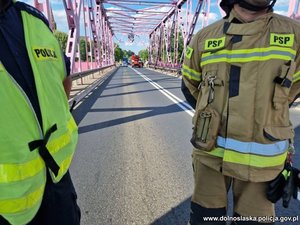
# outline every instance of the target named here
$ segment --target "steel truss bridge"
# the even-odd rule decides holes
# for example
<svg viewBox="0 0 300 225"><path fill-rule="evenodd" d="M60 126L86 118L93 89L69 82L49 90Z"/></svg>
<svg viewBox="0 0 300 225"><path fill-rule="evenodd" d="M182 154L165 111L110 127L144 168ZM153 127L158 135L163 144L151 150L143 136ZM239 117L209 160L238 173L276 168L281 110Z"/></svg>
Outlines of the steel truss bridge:
<svg viewBox="0 0 300 225"><path fill-rule="evenodd" d="M179 69L182 57L179 50L179 41L183 42L183 50L190 41L197 23L203 27L209 24L208 22L211 4L221 0L118 0L62 0L66 15L69 30L66 50L66 54L71 60L71 69L72 73L76 73L109 66L114 64L114 51L115 45L112 38L118 34L128 35L128 40L133 42L135 37L143 35L150 38L148 47L149 55L149 64L158 67ZM51 4L55 0L34 0L34 6L45 14L50 23L50 27L54 29L53 13L51 9ZM295 19L300 20L300 0L289 0L288 16ZM80 62L80 53L79 42L83 32L86 45L87 62ZM221 14L224 15L223 11L219 9Z"/></svg>

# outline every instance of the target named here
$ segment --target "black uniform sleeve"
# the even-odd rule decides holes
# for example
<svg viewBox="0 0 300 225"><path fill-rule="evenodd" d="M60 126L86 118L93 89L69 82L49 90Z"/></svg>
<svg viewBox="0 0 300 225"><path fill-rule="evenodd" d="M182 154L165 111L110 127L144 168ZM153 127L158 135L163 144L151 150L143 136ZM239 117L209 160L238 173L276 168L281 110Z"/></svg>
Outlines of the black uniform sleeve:
<svg viewBox="0 0 300 225"><path fill-rule="evenodd" d="M66 69L67 76L71 75L70 74L71 67L71 63L69 57L67 57L64 53L64 57Z"/></svg>
<svg viewBox="0 0 300 225"><path fill-rule="evenodd" d="M194 110L196 107L196 100L190 92L188 88L186 86L184 82L184 80L182 80L181 85L181 90L187 101L193 108Z"/></svg>

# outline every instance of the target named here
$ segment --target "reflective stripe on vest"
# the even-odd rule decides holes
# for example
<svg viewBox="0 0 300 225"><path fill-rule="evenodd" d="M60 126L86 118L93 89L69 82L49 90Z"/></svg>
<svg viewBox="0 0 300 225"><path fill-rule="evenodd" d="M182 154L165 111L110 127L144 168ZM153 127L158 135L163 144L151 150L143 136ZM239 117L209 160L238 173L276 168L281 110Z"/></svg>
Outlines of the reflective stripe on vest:
<svg viewBox="0 0 300 225"><path fill-rule="evenodd" d="M202 54L201 65L201 67L208 64L215 63L223 62L232 63L239 63L257 61L264 61L272 59L293 60L294 60L296 53L296 51L292 49L283 47L271 46L273 47L261 48L248 49L230 50L222 50L212 53L210 52Z"/></svg>
<svg viewBox="0 0 300 225"><path fill-rule="evenodd" d="M189 67L184 64L183 64L182 68L181 72L182 70L182 75L183 75L192 80L199 81L201 81L201 73L198 72L194 70L189 68Z"/></svg>
<svg viewBox="0 0 300 225"><path fill-rule="evenodd" d="M279 166L283 165L284 161L286 160L287 152L285 152L280 155L272 156L273 157L267 156L263 156L251 154L246 154L233 151L227 149L224 153L223 162L227 162L250 166L262 168Z"/></svg>
<svg viewBox="0 0 300 225"><path fill-rule="evenodd" d="M294 83L300 80L300 71L299 71L293 75L293 79L292 82Z"/></svg>
<svg viewBox="0 0 300 225"><path fill-rule="evenodd" d="M264 156L271 156L280 155L286 151L289 145L287 140L281 141L271 144L264 144L253 142L244 142L240 141L230 138L224 138L220 136L218 136L217 140L217 144L218 146L223 148L228 149L242 153L247 154L252 154Z"/></svg>
<svg viewBox="0 0 300 225"><path fill-rule="evenodd" d="M33 141L43 139L47 130L56 123L57 129L51 135L46 145L49 152L59 167L58 175L56 176L50 172L53 181L58 182L67 171L72 160L78 137L77 126L70 112L66 95L62 83L65 77L65 67L60 47L58 42L44 22L29 14L27 12L21 11L24 29L24 33L27 50L32 67L42 118L42 125L40 125L29 100L25 93L3 66L0 66L0 105L6 105L0 109L0 124L6 129L0 129L0 215L4 217L11 225L24 225L31 221L36 214L41 204L46 182L46 168L44 162L39 154L38 148L30 151L28 144ZM38 57L38 52L44 57Z"/></svg>
<svg viewBox="0 0 300 225"><path fill-rule="evenodd" d="M272 144L263 144L252 142L243 142L239 141L229 138L225 138L218 136L217 143L218 147L214 149L210 152L208 154L223 158L223 162L227 162L239 164L249 166L259 167L260 168L277 166L282 165L286 159L287 152L288 146L288 141L282 141Z"/></svg>
<svg viewBox="0 0 300 225"><path fill-rule="evenodd" d="M18 181L27 179L34 176L42 170L44 169L44 163L40 156L36 158L25 163L15 164L0 164L0 169L1 173L0 180L0 185L3 183ZM62 136L55 140L53 140L47 144L47 146L51 155L53 155L66 145L70 143L72 134L73 131L76 130L76 125L73 120L69 120L68 125L69 128L67 133L63 134ZM1 207L0 208L0 212L2 212ZM36 168L33 171L32 168Z"/></svg>

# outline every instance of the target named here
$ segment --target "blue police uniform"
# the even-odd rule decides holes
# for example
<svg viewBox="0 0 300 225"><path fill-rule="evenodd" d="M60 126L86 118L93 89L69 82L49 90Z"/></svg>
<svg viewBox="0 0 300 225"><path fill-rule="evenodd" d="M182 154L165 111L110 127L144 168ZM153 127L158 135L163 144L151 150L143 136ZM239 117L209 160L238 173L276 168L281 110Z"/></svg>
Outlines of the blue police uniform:
<svg viewBox="0 0 300 225"><path fill-rule="evenodd" d="M30 100L40 123L42 121L38 98L35 85L33 74L26 47L20 9L25 10L35 16L48 23L44 16L34 8L24 3L18 2L18 3L10 5L5 11L0 13L0 60L3 65L24 91ZM69 172L61 180L58 184L54 184L49 174L47 174L47 181L42 203L38 212L32 221L28 225L80 225L80 210L76 202L77 197ZM4 218L0 216L0 225L10 225ZM70 72L69 61L66 61L68 75Z"/></svg>

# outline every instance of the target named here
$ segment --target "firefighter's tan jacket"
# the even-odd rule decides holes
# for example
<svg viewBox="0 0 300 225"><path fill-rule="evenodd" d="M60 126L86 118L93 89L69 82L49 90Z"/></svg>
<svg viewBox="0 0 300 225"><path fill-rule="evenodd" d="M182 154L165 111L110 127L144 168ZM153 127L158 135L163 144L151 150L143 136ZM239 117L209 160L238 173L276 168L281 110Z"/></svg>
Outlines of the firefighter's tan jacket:
<svg viewBox="0 0 300 225"><path fill-rule="evenodd" d="M271 180L276 177L283 167L289 145L289 139L293 139L294 133L289 117L289 102L294 94L300 92L299 84L300 78L300 24L292 19L270 12L249 23L241 23L237 15L233 10L228 18L219 21L199 31L193 38L185 53L184 63L182 69L183 79L185 84L197 102L195 115L208 106L208 98L214 97L209 105L220 114L221 121L216 140L216 146L213 150L208 152L200 149L193 149L196 154L201 154L201 161L211 167L222 170L223 174L243 180L258 182ZM209 96L208 78L214 77L214 96ZM197 118L193 117L194 126Z"/></svg>

